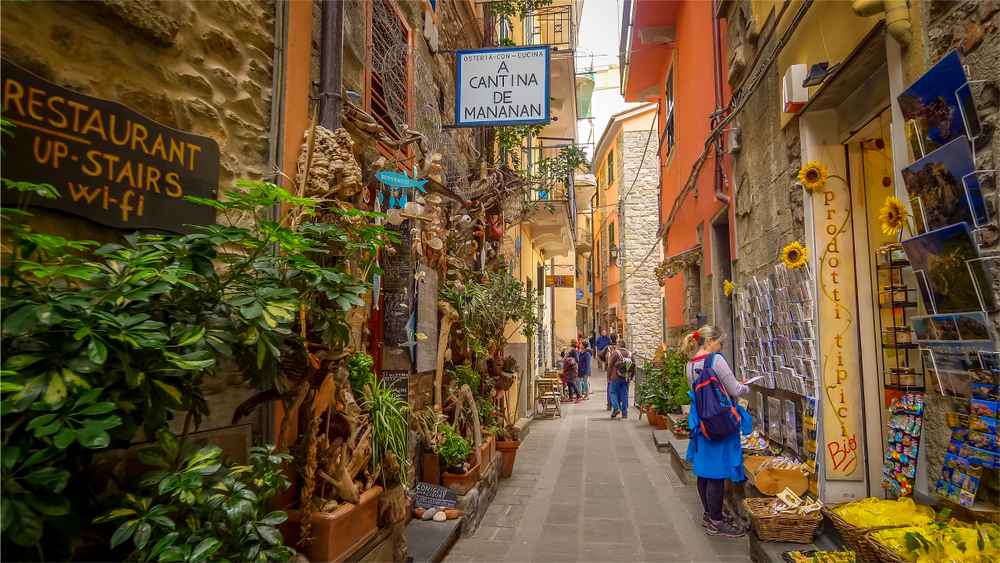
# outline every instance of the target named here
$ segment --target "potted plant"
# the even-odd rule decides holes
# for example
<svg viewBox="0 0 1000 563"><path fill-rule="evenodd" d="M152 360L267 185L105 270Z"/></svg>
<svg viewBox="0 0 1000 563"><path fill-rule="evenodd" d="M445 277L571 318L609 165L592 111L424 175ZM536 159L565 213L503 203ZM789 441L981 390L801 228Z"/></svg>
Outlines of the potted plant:
<svg viewBox="0 0 1000 563"><path fill-rule="evenodd" d="M443 435L443 439L437 446L437 453L441 460L442 465L446 468L442 476L442 485L463 496L478 482L480 464L469 467L467 461L472 451L472 444L459 434L452 425L444 423L440 425Z"/></svg>
<svg viewBox="0 0 1000 563"><path fill-rule="evenodd" d="M684 414L676 419L676 427L672 430L675 436L680 439L688 439L691 430L688 415Z"/></svg>

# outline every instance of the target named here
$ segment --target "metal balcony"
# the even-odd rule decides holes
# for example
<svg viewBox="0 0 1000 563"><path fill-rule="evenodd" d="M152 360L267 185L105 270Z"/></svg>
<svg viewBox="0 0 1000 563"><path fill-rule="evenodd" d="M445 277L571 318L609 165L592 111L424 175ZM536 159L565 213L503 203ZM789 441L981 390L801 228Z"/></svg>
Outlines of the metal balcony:
<svg viewBox="0 0 1000 563"><path fill-rule="evenodd" d="M524 45L549 45L555 50L574 50L576 46L576 34L571 5L539 8L528 15L524 21Z"/></svg>
<svg viewBox="0 0 1000 563"><path fill-rule="evenodd" d="M592 234L589 230L577 226L576 233L577 253L590 253L593 249L593 239Z"/></svg>

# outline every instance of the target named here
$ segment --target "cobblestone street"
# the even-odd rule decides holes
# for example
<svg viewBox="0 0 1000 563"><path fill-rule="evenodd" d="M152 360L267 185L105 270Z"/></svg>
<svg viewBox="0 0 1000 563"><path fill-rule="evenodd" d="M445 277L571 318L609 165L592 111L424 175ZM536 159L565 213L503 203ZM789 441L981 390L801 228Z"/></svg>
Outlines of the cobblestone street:
<svg viewBox="0 0 1000 563"><path fill-rule="evenodd" d="M708 537L701 526L702 508L696 487L683 485L669 464L669 454L657 452L649 434L652 427L630 406L628 420L612 419L605 406L605 375L595 370L592 398L575 405L563 405L563 418L533 420L529 436L520 447L513 477L503 481L499 491L474 535L460 538L444 561L455 563L478 561L615 562L643 561L652 562L741 562L751 560L747 538L731 539Z"/></svg>

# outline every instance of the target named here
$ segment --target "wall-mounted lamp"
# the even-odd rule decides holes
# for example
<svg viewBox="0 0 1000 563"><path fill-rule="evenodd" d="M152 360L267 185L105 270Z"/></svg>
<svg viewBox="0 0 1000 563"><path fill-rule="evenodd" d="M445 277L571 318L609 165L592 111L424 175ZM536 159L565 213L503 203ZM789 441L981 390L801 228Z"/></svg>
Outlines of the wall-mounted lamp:
<svg viewBox="0 0 1000 563"><path fill-rule="evenodd" d="M620 249L615 245L610 246L610 254L611 262L617 266L618 261L620 253Z"/></svg>
<svg viewBox="0 0 1000 563"><path fill-rule="evenodd" d="M803 81L803 87L809 87L821 85L829 75L833 73L839 65L830 66L828 62L822 62L820 63L814 64L810 67L804 80Z"/></svg>

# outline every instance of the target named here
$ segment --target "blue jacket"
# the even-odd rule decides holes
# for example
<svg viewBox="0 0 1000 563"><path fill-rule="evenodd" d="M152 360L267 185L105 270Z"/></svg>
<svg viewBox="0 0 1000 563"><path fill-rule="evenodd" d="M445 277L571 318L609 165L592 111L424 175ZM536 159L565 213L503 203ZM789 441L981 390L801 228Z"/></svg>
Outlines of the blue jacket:
<svg viewBox="0 0 1000 563"><path fill-rule="evenodd" d="M588 351L584 350L579 354L578 363L578 372L579 376L591 376L591 364L592 354Z"/></svg>
<svg viewBox="0 0 1000 563"><path fill-rule="evenodd" d="M602 350L608 346L611 342L610 337L602 335L602 336L597 337L596 342L596 347L598 350Z"/></svg>
<svg viewBox="0 0 1000 563"><path fill-rule="evenodd" d="M686 459L693 462L693 475L710 479L729 479L735 483L744 480L741 434L750 434L752 430L752 420L748 412L740 405L736 404L740 419L740 432L734 434L721 441L708 440L700 431L699 420L696 410L693 391L687 392L691 400L691 407L689 417L689 423L692 430L691 437L686 454Z"/></svg>

